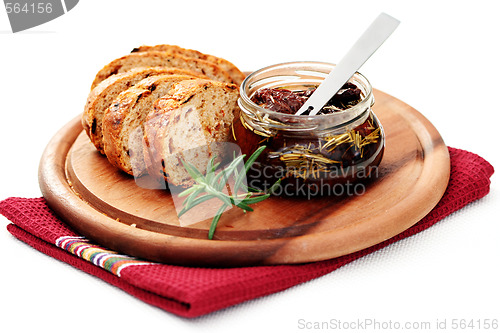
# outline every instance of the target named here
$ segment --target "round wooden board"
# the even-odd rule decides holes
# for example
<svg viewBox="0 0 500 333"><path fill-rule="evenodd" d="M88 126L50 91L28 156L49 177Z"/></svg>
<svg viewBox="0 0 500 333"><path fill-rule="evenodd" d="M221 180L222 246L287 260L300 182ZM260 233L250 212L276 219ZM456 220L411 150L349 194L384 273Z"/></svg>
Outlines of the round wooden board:
<svg viewBox="0 0 500 333"><path fill-rule="evenodd" d="M448 150L438 132L430 122L413 108L385 93L375 90L374 111L383 125L386 135L386 149L376 180L366 185L364 195L319 197L310 199L293 197L273 197L252 206L256 211L244 214L241 209L231 209L223 214L216 231L216 239L208 240L207 235L210 219L185 227L181 226L169 191L145 189L137 185L132 177L119 171L97 152L83 131L78 117L61 129L49 143L41 159L39 177L41 190L51 208L78 232L100 244L123 253L156 261L175 264L205 266L232 266L311 262L333 258L363 249L383 241L405 230L420 220L437 204L447 187L450 169Z"/></svg>

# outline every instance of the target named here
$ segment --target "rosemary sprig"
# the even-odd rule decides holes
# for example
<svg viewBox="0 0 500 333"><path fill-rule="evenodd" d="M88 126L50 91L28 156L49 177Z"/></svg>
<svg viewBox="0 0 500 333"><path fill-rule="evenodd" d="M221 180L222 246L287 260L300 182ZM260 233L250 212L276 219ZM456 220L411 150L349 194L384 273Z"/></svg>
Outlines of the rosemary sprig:
<svg viewBox="0 0 500 333"><path fill-rule="evenodd" d="M185 190L179 194L179 197L187 196L183 203L183 207L178 216L181 216L194 207L208 200L215 198L221 200L222 204L213 218L209 229L208 238L212 240L217 225L225 209L234 205L246 211L253 211L250 205L267 199L280 183L280 179L265 192L256 191L243 183L247 173L255 161L267 146L261 146L252 154L244 164L244 170L240 173L237 169L239 164L242 162L246 155L242 155L237 157L226 167L219 171L220 162L214 164L215 156L210 159L204 176L192 163L186 161L182 161L184 167L196 183L190 188ZM227 194L223 192L229 178L234 178L233 193Z"/></svg>

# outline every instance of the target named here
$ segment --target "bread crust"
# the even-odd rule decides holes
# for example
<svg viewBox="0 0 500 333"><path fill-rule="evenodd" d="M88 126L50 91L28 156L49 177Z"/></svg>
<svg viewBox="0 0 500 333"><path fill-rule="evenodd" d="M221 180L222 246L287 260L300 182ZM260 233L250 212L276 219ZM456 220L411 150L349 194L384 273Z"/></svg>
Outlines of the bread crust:
<svg viewBox="0 0 500 333"><path fill-rule="evenodd" d="M113 75L122 73L137 67L153 67L157 66L168 67L173 67L191 70L205 75L211 79L224 82L233 82L228 73L219 66L205 60L185 57L178 54L158 51L141 52L131 53L120 58L114 60L100 70L97 74L92 84L92 89L96 87L102 81Z"/></svg>
<svg viewBox="0 0 500 333"><path fill-rule="evenodd" d="M147 115L152 109L154 101L168 92L174 83L185 80L196 79L192 76L182 75L172 75L164 74L146 78L120 94L106 111L102 121L104 150L107 157L110 163L127 173L136 176L141 176L145 169L142 148L142 141L143 123Z"/></svg>
<svg viewBox="0 0 500 333"><path fill-rule="evenodd" d="M225 59L211 55L200 52L196 50L188 49L176 45L160 44L153 46L148 46L144 45L133 49L131 53L138 52L158 51L162 51L181 55L186 57L199 59L207 61L215 64L219 66L228 73L232 80L234 84L240 85L245 78L245 75L232 63Z"/></svg>
<svg viewBox="0 0 500 333"><path fill-rule="evenodd" d="M105 154L103 145L102 120L105 111L111 104L114 99L123 91L133 86L144 78L151 76L162 74L171 74L186 75L207 78L202 74L185 69L161 67L139 67L123 73L111 76L99 84L90 92L85 105L82 117L82 124L85 131L96 148L101 154Z"/></svg>

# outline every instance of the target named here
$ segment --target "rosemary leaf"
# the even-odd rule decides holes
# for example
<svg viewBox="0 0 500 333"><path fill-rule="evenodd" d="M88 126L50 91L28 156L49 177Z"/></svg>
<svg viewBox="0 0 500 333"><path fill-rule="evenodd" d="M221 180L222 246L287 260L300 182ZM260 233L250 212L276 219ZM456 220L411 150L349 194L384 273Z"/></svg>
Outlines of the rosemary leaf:
<svg viewBox="0 0 500 333"><path fill-rule="evenodd" d="M243 160L245 156L246 155L241 155L236 158L226 167L222 170L222 172L217 175L215 179L216 180L217 180L221 177L221 173L223 172L225 172L227 174L231 174L236 172L238 166Z"/></svg>
<svg viewBox="0 0 500 333"><path fill-rule="evenodd" d="M236 206L246 211L253 211L253 208L252 208L246 204L245 205L244 201L242 201L238 203L237 202Z"/></svg>
<svg viewBox="0 0 500 333"><path fill-rule="evenodd" d="M262 151L266 149L266 146L261 146L251 155L245 163L245 171L249 172L248 171L253 164L262 152Z"/></svg>
<svg viewBox="0 0 500 333"><path fill-rule="evenodd" d="M243 203L247 205L248 205L252 204L257 203L266 199L270 197L270 194L267 194L263 195L254 197L250 197L246 199L242 200L242 204Z"/></svg>
<svg viewBox="0 0 500 333"><path fill-rule="evenodd" d="M184 204L186 206L190 206L191 208L192 203L196 198L196 197L204 191L204 186L199 186L190 196L185 199Z"/></svg>
<svg viewBox="0 0 500 333"><path fill-rule="evenodd" d="M278 189L281 184L282 179L279 179L269 188L268 193L272 194L273 193Z"/></svg>
<svg viewBox="0 0 500 333"><path fill-rule="evenodd" d="M230 176L231 172L231 170L224 169L217 175L216 180L218 182L216 185L217 190L222 192Z"/></svg>
<svg viewBox="0 0 500 333"><path fill-rule="evenodd" d="M207 183L211 183L213 178L215 177L215 167L214 163L215 157L214 155L209 161L209 162L207 165L205 177L205 179Z"/></svg>
<svg viewBox="0 0 500 333"><path fill-rule="evenodd" d="M213 218L209 229L208 235L208 239L213 239L213 236L218 223L223 213L228 206L225 204L223 204L218 210L216 214Z"/></svg>
<svg viewBox="0 0 500 333"><path fill-rule="evenodd" d="M214 198L214 197L215 196L206 194L199 197L198 197L191 202L190 202L189 206L185 205L181 211L179 212L178 217L182 216L184 214L189 210L194 207L204 202Z"/></svg>
<svg viewBox="0 0 500 333"><path fill-rule="evenodd" d="M258 193L262 192L262 190L247 186L248 193L249 192L254 192Z"/></svg>
<svg viewBox="0 0 500 333"><path fill-rule="evenodd" d="M245 172L242 172L239 176L235 181L234 187L234 191L237 193L240 188L246 174L247 174L251 167L258 157L266 147L267 146L262 146L255 150L254 152L247 160L245 164L245 169L244 167Z"/></svg>
<svg viewBox="0 0 500 333"><path fill-rule="evenodd" d="M198 185L194 185L194 186L185 190L178 195L178 197L182 197L186 196L191 193L195 191L198 187Z"/></svg>
<svg viewBox="0 0 500 333"><path fill-rule="evenodd" d="M214 172L215 170L214 166L215 156L213 156L209 161L208 165L207 163L206 174L209 174L210 172Z"/></svg>
<svg viewBox="0 0 500 333"><path fill-rule="evenodd" d="M187 161L181 160L185 169L196 182L199 179L203 179L205 178L202 173L198 170L196 168L194 165Z"/></svg>
<svg viewBox="0 0 500 333"><path fill-rule="evenodd" d="M193 207L204 202L213 198L215 197L212 195L205 194L205 195L200 196L192 201L190 204L191 207Z"/></svg>

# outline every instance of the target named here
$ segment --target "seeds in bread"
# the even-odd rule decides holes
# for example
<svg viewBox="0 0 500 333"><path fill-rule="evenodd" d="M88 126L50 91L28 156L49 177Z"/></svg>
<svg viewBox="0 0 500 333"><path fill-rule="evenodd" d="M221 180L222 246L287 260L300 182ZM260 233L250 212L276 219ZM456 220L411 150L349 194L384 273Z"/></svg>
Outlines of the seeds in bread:
<svg viewBox="0 0 500 333"><path fill-rule="evenodd" d="M240 85L243 80L245 79L245 75L233 64L225 59L221 58L211 55L205 54L195 50L190 49L186 49L176 45L160 44L161 45L149 46L141 46L132 50L132 53L137 52L158 51L162 51L181 55L185 57L194 58L208 61L215 64L219 66L229 74L235 84Z"/></svg>
<svg viewBox="0 0 500 333"><path fill-rule="evenodd" d="M145 78L156 75L163 74L170 74L187 75L196 77L207 78L202 74L184 69L160 67L139 67L123 73L112 76L103 81L92 90L88 97L82 117L82 124L87 134L94 145L103 155L104 153L102 127L102 120L105 110L110 106L113 101L122 91L126 90Z"/></svg>
<svg viewBox="0 0 500 333"><path fill-rule="evenodd" d="M199 59L185 57L180 55L167 52L155 51L149 51L129 54L114 60L99 71L96 76L92 85L92 89L99 84L99 83L112 75L121 73L137 67L154 67L158 66L165 67L173 67L191 70L205 75L211 79L224 82L232 82L231 76L219 66L207 61Z"/></svg>
<svg viewBox="0 0 500 333"><path fill-rule="evenodd" d="M123 92L114 100L112 104L105 112L102 123L103 129L103 140L105 153L111 163L127 173L136 176L141 176L145 169L142 147L143 147L143 123L147 115L153 108L153 103L162 96L168 93L173 84L185 80L194 79L194 77L183 75L159 75L147 78L141 81L134 86Z"/></svg>
<svg viewBox="0 0 500 333"><path fill-rule="evenodd" d="M218 143L225 143L230 141L230 127L235 116L238 112L237 101L239 94L237 85L207 80L198 79L176 83L169 93L155 102L154 109L148 116L144 125L145 149L149 153L150 167L149 173L154 175L161 172L169 184L176 186L189 186L193 181L183 166L181 160L190 162L199 170L205 170L212 156L217 156L217 160L223 159L224 151L224 145Z"/></svg>

